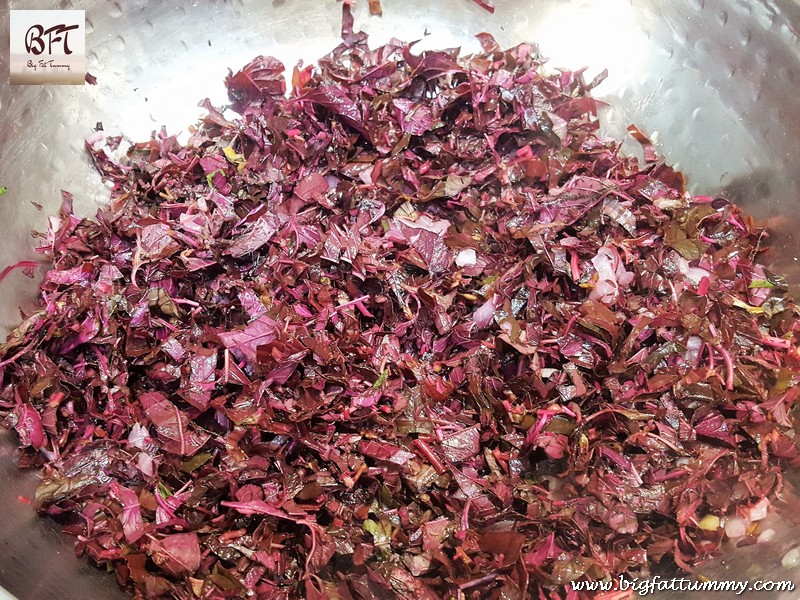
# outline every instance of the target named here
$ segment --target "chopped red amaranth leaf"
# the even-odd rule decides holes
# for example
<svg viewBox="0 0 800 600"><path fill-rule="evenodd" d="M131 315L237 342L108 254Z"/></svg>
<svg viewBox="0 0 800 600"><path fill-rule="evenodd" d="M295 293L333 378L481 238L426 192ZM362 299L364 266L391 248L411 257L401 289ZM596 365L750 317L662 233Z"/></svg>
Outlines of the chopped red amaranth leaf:
<svg viewBox="0 0 800 600"><path fill-rule="evenodd" d="M598 136L597 105L581 72L549 72L530 43L503 51L489 34L479 35L485 53L460 58L454 51L414 52L398 41L371 50L345 8L343 43L313 67L293 70L289 95L280 60L260 56L226 80L235 118L203 101L207 114L185 145L162 130L115 161L98 136L88 145L96 166L113 187L111 202L91 220L75 216L68 193L40 248L52 264L40 289L40 304L0 346L0 408L19 437L21 464L44 472L34 504L78 537L77 553L113 569L120 584L139 597L164 598L577 598L564 584L626 573L640 577L670 562L686 569L719 550L726 517L758 521L782 486L781 470L798 462L794 431L799 374L797 309L784 282L759 263L765 233L726 199L688 195L681 176L658 157L644 133L630 130L644 148L644 162L620 154L620 142Z"/></svg>

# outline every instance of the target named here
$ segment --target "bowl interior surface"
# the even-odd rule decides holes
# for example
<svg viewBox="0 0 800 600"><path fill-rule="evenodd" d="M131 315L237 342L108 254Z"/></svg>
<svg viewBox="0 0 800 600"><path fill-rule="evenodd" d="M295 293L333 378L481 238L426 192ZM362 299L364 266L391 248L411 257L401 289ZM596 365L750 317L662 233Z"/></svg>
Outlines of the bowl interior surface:
<svg viewBox="0 0 800 600"><path fill-rule="evenodd" d="M589 79L607 67L610 75L595 93L609 104L601 114L604 132L621 139L632 122L653 138L659 150L686 174L692 192L729 197L771 229L769 264L796 289L800 281L800 201L800 104L795 100L800 81L800 5L791 0L499 0L492 15L469 0L383 0L383 17L368 16L366 0L359 0L354 12L356 28L368 32L373 46L395 38L418 41L417 49L460 47L465 54L481 49L474 35L487 30L505 47L525 41L536 42L552 68L586 68ZM8 9L85 9L87 68L97 79L97 85L68 86L0 86L0 183L9 189L0 201L0 268L34 257L31 230L44 231L48 215L57 212L62 188L74 194L77 213L90 217L108 197L108 190L95 172L84 150L84 141L100 123L107 134L122 134L131 141L143 141L162 126L186 139L187 129L203 114L197 103L208 96L215 105L225 104L224 76L260 54L277 56L290 69L301 60L307 65L339 44L342 3L331 0L183 0L166 3L141 0L13 0L1 12L0 73L8 74ZM32 497L37 481L35 474L18 472L13 464L13 435L4 432L0 441L0 503L7 514L0 521L0 584L21 599L100 600L124 597L111 577L78 562L72 554L73 541L62 537L54 523L36 518L30 505L17 500L18 495ZM731 564L740 576L748 568L763 578L786 579L790 575L780 570L780 553L798 532L789 513L774 544L754 551L736 551L715 567L718 577L731 579ZM0 284L0 332L3 336L20 321L19 310L32 308L42 269L33 280L16 270ZM631 140L624 147L637 152Z"/></svg>

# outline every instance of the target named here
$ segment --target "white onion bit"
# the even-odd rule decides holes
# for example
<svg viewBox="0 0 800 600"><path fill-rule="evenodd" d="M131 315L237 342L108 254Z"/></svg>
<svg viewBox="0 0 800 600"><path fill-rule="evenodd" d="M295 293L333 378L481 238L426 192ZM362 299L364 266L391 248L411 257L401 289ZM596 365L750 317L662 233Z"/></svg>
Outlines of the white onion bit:
<svg viewBox="0 0 800 600"><path fill-rule="evenodd" d="M758 521L766 518L769 510L770 504L769 500L765 497L745 510L745 516L751 521Z"/></svg>
<svg viewBox="0 0 800 600"><path fill-rule="evenodd" d="M782 557L781 564L784 568L789 569L794 568L800 564L800 548L795 547L790 550Z"/></svg>
<svg viewBox="0 0 800 600"><path fill-rule="evenodd" d="M460 251L456 257L455 262L458 267L470 267L475 265L477 261L477 254L474 249L468 248Z"/></svg>
<svg viewBox="0 0 800 600"><path fill-rule="evenodd" d="M771 528L767 528L759 534L757 539L758 543L762 543L771 541L775 538L776 534L775 530Z"/></svg>
<svg viewBox="0 0 800 600"><path fill-rule="evenodd" d="M743 519L737 517L733 517L726 520L725 527L725 532L728 538L735 539L745 536L747 529L747 525Z"/></svg>

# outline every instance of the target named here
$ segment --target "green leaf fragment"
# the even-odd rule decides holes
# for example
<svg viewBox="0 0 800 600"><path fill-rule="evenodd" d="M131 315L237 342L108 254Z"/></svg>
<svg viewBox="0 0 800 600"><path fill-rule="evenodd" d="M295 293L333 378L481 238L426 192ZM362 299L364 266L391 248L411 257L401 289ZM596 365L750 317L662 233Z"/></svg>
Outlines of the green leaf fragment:
<svg viewBox="0 0 800 600"><path fill-rule="evenodd" d="M388 545L391 539L392 531L392 527L391 523L384 521L377 522L371 519L364 520L363 527L364 531L372 535L375 546Z"/></svg>
<svg viewBox="0 0 800 600"><path fill-rule="evenodd" d="M194 471L209 461L212 457L212 453L199 453L194 456L182 462L181 469L183 471L186 473L190 473Z"/></svg>
<svg viewBox="0 0 800 600"><path fill-rule="evenodd" d="M159 481L157 485L157 490L160 496L165 499L168 497L173 496L173 493L169 489L163 482Z"/></svg>
<svg viewBox="0 0 800 600"><path fill-rule="evenodd" d="M389 373L388 369L384 369L379 377L375 382L372 387L373 390L377 390L381 387L388 377L388 373Z"/></svg>
<svg viewBox="0 0 800 600"><path fill-rule="evenodd" d="M217 169L207 174L206 177L208 187L213 188L211 189L215 188L213 181L216 175L220 174L224 175L224 171L221 169Z"/></svg>
<svg viewBox="0 0 800 600"><path fill-rule="evenodd" d="M747 310L751 314L762 314L765 312L763 307L756 307L749 304L735 297L733 301L733 306Z"/></svg>
<svg viewBox="0 0 800 600"><path fill-rule="evenodd" d="M237 153L231 146L223 148L223 152L228 161L233 164L237 166L237 170L241 172L246 164L246 161L244 157L241 153Z"/></svg>
<svg viewBox="0 0 800 600"><path fill-rule="evenodd" d="M775 284L771 283L770 281L764 280L753 280L748 287L751 289L756 288L776 288Z"/></svg>

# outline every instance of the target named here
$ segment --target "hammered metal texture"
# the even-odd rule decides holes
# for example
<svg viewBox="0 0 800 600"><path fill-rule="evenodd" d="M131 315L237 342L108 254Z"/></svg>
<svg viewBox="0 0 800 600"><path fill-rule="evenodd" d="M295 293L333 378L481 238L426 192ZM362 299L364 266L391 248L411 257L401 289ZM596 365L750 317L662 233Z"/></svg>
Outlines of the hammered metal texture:
<svg viewBox="0 0 800 600"><path fill-rule="evenodd" d="M726 195L773 228L771 264L796 286L800 283L800 194L800 104L795 100L800 79L800 5L791 0L498 0L492 15L468 0L383 0L384 17L369 17L365 0L358 0L355 26L368 32L376 45L394 37L420 40L417 48L461 47L466 53L480 49L473 34L489 30L503 46L525 41L537 41L552 67L586 67L589 78L608 67L609 77L596 92L610 104L603 114L605 132L620 137L631 122L652 135L659 149L686 173L693 192ZM219 0L164 2L137 0L15 0L0 7L0 183L10 190L0 200L0 268L33 256L31 230L43 230L60 203L59 189L72 191L78 211L90 216L108 195L83 151L83 141L101 121L106 132L141 141L164 124L169 132L183 132L201 116L198 100L225 103L223 77L259 53L277 55L290 69L298 60L312 61L337 45L342 5L334 0ZM32 497L37 478L13 470L11 438L5 433L0 440L0 504L6 513L0 521L0 583L22 600L71 600L123 598L111 577L79 564L72 555L72 542L59 536L53 523L36 519L30 506L16 501L19 494ZM98 78L95 86L9 86L8 81L8 9L75 8L87 11L87 69ZM771 545L732 552L706 573L721 578L786 578L792 574L779 569L780 554L797 539L800 510L786 509L780 524L781 537ZM19 307L32 307L37 283L17 271L0 284L0 334L19 322Z"/></svg>

